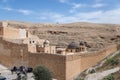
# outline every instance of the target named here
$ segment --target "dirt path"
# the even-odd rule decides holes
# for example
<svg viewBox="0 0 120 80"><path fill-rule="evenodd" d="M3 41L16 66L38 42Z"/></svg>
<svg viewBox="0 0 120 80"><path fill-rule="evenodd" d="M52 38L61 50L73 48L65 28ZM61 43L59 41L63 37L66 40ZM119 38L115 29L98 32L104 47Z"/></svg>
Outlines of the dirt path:
<svg viewBox="0 0 120 80"><path fill-rule="evenodd" d="M100 80L104 78L106 76L112 73L114 73L120 70L120 67L117 67L115 68L101 72L92 74L86 76L85 80Z"/></svg>

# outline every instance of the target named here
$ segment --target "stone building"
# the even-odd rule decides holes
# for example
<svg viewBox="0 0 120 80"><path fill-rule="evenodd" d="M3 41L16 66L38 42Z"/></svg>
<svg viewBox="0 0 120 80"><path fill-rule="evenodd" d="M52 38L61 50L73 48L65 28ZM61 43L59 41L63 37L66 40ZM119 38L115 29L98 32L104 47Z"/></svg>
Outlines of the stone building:
<svg viewBox="0 0 120 80"><path fill-rule="evenodd" d="M78 44L74 42L71 42L68 46L66 50L66 54L73 53L73 54L78 53L83 53L87 52L87 49L86 42L82 42L82 41Z"/></svg>
<svg viewBox="0 0 120 80"><path fill-rule="evenodd" d="M72 55L77 54L86 53L87 52L87 48L88 48L87 42L82 41L78 44L74 42L72 42L65 48L66 47L61 47L61 46L56 48L57 54L66 55Z"/></svg>
<svg viewBox="0 0 120 80"><path fill-rule="evenodd" d="M42 53L43 53L56 54L56 46L53 46L49 44L51 43L47 40L46 39L43 43L43 45L38 44L37 46L36 44L37 48L37 52Z"/></svg>
<svg viewBox="0 0 120 80"><path fill-rule="evenodd" d="M25 39L27 36L27 31L24 29L18 29L10 27L7 26L10 25L6 22L2 22L1 24L0 22L0 36L6 39Z"/></svg>
<svg viewBox="0 0 120 80"><path fill-rule="evenodd" d="M36 36L31 34L31 33L25 30L26 29L20 29L22 28L17 29L12 27L9 27L9 24L6 22L2 22L1 24L0 22L0 35L4 40L15 43L22 44L27 44L28 46L28 51L32 53L38 53L36 52L45 53L55 54L56 52L56 47L49 44L51 43L47 40L41 39L40 39Z"/></svg>
<svg viewBox="0 0 120 80"><path fill-rule="evenodd" d="M58 43L56 46L56 54L65 55L66 51L66 47L64 43Z"/></svg>

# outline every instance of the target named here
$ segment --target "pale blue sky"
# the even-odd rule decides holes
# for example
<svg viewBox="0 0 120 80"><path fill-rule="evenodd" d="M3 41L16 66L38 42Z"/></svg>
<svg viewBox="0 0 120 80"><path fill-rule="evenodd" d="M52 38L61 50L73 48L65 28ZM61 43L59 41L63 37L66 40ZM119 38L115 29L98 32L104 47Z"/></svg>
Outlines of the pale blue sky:
<svg viewBox="0 0 120 80"><path fill-rule="evenodd" d="M115 23L120 24L120 0L0 0L0 20L15 20L19 21L36 22L49 22L53 23L60 22L58 23L82 22L89 22L106 23Z"/></svg>

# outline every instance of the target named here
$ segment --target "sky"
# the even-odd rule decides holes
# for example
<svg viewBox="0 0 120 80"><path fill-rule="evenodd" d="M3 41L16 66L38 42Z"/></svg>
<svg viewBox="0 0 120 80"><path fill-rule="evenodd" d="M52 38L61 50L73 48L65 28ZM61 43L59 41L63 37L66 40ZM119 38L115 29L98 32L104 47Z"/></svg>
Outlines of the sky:
<svg viewBox="0 0 120 80"><path fill-rule="evenodd" d="M101 23L105 23L120 24L120 0L0 0L0 20L10 20L32 22L50 23L64 23L81 22L86 22Z"/></svg>

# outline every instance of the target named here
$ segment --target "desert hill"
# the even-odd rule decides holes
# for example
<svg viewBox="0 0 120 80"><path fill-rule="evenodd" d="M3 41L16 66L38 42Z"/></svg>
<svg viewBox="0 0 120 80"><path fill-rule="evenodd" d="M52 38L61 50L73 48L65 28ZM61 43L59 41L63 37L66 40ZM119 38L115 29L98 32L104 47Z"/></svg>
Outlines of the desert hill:
<svg viewBox="0 0 120 80"><path fill-rule="evenodd" d="M89 50L96 50L101 49L109 45L116 44L116 43L120 43L120 25L114 24L99 24L95 23L79 22L74 23L60 24L53 24L45 23L47 24L43 23L32 23L24 22L12 21L8 21L10 27L23 28L25 28L33 34L39 36L39 38L46 39L50 40L51 43L55 45L61 45L65 46L72 42L73 41L77 43L79 43L81 41L86 41L90 47Z"/></svg>

